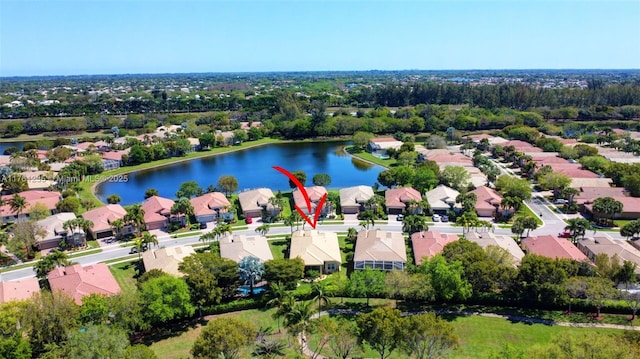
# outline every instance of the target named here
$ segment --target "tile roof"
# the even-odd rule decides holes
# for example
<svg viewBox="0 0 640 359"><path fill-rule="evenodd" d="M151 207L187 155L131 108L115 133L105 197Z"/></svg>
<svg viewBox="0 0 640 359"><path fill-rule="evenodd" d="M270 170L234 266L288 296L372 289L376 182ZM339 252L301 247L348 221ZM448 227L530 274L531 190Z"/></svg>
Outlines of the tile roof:
<svg viewBox="0 0 640 359"><path fill-rule="evenodd" d="M271 189L267 188L259 188L257 189L241 192L238 195L239 202L241 207L243 211L260 210L264 207L269 206L269 199L275 197Z"/></svg>
<svg viewBox="0 0 640 359"><path fill-rule="evenodd" d="M127 212L121 205L117 204L110 204L90 210L82 214L82 217L93 222L94 225L92 229L93 232L98 232L110 229L112 228L110 223L117 219L121 219L125 216Z"/></svg>
<svg viewBox="0 0 640 359"><path fill-rule="evenodd" d="M579 204L592 203L596 198L603 197L625 197L625 189L621 187L581 187L577 189L581 192L574 197L575 202Z"/></svg>
<svg viewBox="0 0 640 359"><path fill-rule="evenodd" d="M386 208L402 209L406 208L406 205L412 200L419 202L422 198L421 194L416 190L410 187L404 187L400 188L389 189L385 191Z"/></svg>
<svg viewBox="0 0 640 359"><path fill-rule="evenodd" d="M56 204L61 200L61 192L37 190L30 190L18 193L19 196L25 198L27 205L25 209L20 213L29 213L34 206L38 203L44 204L49 210L53 210L56 208ZM5 204L0 207L0 215L3 217L8 216L12 216L16 214L11 208L9 202L15 195L6 195L1 197Z"/></svg>
<svg viewBox="0 0 640 359"><path fill-rule="evenodd" d="M425 195L432 209L441 210L448 210L451 204L452 205L459 208L461 205L454 202L459 194L459 192L451 188L444 185L439 185L430 191L426 192Z"/></svg>
<svg viewBox="0 0 640 359"><path fill-rule="evenodd" d="M418 232L411 235L412 247L413 247L415 263L419 266L422 262L424 257L430 258L442 252L444 246L459 239L458 235L454 234L442 233L435 231L424 231L422 232Z"/></svg>
<svg viewBox="0 0 640 359"><path fill-rule="evenodd" d="M391 232L379 230L361 230L358 234L356 242L353 261L367 261L371 260L378 261L390 261L388 262L399 261L406 262L406 248L403 234L399 232Z"/></svg>
<svg viewBox="0 0 640 359"><path fill-rule="evenodd" d="M41 292L38 281L35 277L14 281L0 281L0 304L12 301L25 300L30 298L35 293Z"/></svg>
<svg viewBox="0 0 640 359"><path fill-rule="evenodd" d="M601 253L607 254L610 258L617 257L620 262L629 261L637 265L635 273L640 276L640 251L628 242L624 240L613 240L606 237L596 237L592 239L586 239L579 241L578 246L581 248L585 248L594 255L603 254Z"/></svg>
<svg viewBox="0 0 640 359"><path fill-rule="evenodd" d="M612 198L622 203L623 207L622 214L629 213L640 213L640 198L635 197L619 196L613 196ZM593 202L589 202L584 205L586 209L590 212L592 212Z"/></svg>
<svg viewBox="0 0 640 359"><path fill-rule="evenodd" d="M153 196L148 198L147 198L141 206L144 211L144 219L145 223L150 223L165 220L171 213L171 209L175 202L170 199L158 196Z"/></svg>
<svg viewBox="0 0 640 359"><path fill-rule="evenodd" d="M578 261L582 261L587 260L587 257L574 245L567 239L561 238L551 235L544 235L542 236L537 236L525 238L522 242L523 246L527 249L527 252L534 254L551 258L561 258L572 259Z"/></svg>
<svg viewBox="0 0 640 359"><path fill-rule="evenodd" d="M143 252L142 257L145 271L149 271L153 269L157 269L169 274L180 277L184 275L178 270L179 265L183 260L185 258L195 253L195 252L192 246L177 246L173 247L165 247L157 249L154 249Z"/></svg>
<svg viewBox="0 0 640 359"><path fill-rule="evenodd" d="M312 211L315 211L316 205L320 200L324 194L328 194L326 188L322 186L314 186L310 187L304 187L307 193L312 204ZM306 212L307 208L306 202L302 193L296 188L292 193L293 195L294 203L302 210Z"/></svg>
<svg viewBox="0 0 640 359"><path fill-rule="evenodd" d="M476 243L485 249L491 245L500 247L509 252L512 257L514 264L519 264L525 254L512 237L505 235L497 235L491 232L484 232L480 233L472 231L465 234L465 238Z"/></svg>
<svg viewBox="0 0 640 359"><path fill-rule="evenodd" d="M205 193L204 195L190 199L190 201L194 208L194 213L196 216L212 214L216 213L215 209L216 210L221 210L226 207L232 206L224 194L220 192L211 192L209 193Z"/></svg>
<svg viewBox="0 0 640 359"><path fill-rule="evenodd" d="M502 199L502 195L493 189L485 186L481 186L470 192L476 194L477 198L476 207L475 205L476 210L481 210L486 209L495 210L496 206L500 206Z"/></svg>
<svg viewBox="0 0 640 359"><path fill-rule="evenodd" d="M229 235L219 240L220 252L221 257L230 259L236 262L240 262L245 257L250 256L258 258L263 262L274 259L266 237L257 235L253 236L237 235Z"/></svg>
<svg viewBox="0 0 640 359"><path fill-rule="evenodd" d="M91 294L101 294L109 296L117 294L121 291L120 287L110 271L107 265L102 263L82 267L80 264L64 267L59 267L49 272L48 277L49 283L52 291L56 290L60 290L71 296L78 305L82 305L82 298Z"/></svg>
<svg viewBox="0 0 640 359"><path fill-rule="evenodd" d="M37 236L37 242L45 241L50 239L59 238L61 234L65 233L69 234L70 232L64 229L63 226L65 222L71 220L76 219L76 215L74 213L66 212L62 212L50 216L35 223L45 231L45 235L42 237Z"/></svg>
<svg viewBox="0 0 640 359"><path fill-rule="evenodd" d="M340 200L341 206L358 206L364 203L368 200L374 196L373 189L369 186L360 185L351 187L343 188L339 190Z"/></svg>
<svg viewBox="0 0 640 359"><path fill-rule="evenodd" d="M316 230L299 230L292 233L290 248L290 258L300 257L304 262L306 266L320 266L327 262L342 262L337 234L333 232L320 232Z"/></svg>

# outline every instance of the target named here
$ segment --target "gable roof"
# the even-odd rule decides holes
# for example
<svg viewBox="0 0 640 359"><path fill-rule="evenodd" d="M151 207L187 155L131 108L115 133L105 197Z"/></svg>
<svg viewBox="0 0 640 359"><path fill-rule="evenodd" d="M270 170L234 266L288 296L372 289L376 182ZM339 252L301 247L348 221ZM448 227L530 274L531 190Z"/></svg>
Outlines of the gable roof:
<svg viewBox="0 0 640 359"><path fill-rule="evenodd" d="M574 197L574 201L578 204L583 204L587 203L592 202L597 198L602 197L625 197L625 189L622 187L581 187L577 189L581 192Z"/></svg>
<svg viewBox="0 0 640 359"><path fill-rule="evenodd" d="M48 277L49 283L52 291L56 290L60 290L71 296L78 305L82 305L82 298L91 294L116 295L121 291L120 287L107 266L104 262L83 267L79 264L65 267L59 267L49 272Z"/></svg>
<svg viewBox="0 0 640 359"><path fill-rule="evenodd" d="M341 263L342 261L337 234L333 232L320 232L316 230L298 230L293 233L291 238L290 253L290 258L300 257L304 262L306 266L322 266L326 262L334 262Z"/></svg>
<svg viewBox="0 0 640 359"><path fill-rule="evenodd" d="M519 264L524 256L525 254L515 241L510 236L504 235L497 235L492 232L484 232L480 233L472 231L465 234L465 238L476 243L485 249L491 245L500 247L508 251L514 261L514 264Z"/></svg>
<svg viewBox="0 0 640 359"><path fill-rule="evenodd" d="M456 199L459 194L459 192L447 186L443 185L439 185L430 191L427 191L425 195L432 209L440 210L445 209L449 209L452 204L455 207L460 207L460 204L455 203Z"/></svg>
<svg viewBox="0 0 640 359"><path fill-rule="evenodd" d="M267 188L259 188L257 189L241 192L238 195L239 202L241 207L243 211L260 210L264 207L269 206L269 199L275 197L271 189Z"/></svg>
<svg viewBox="0 0 640 359"><path fill-rule="evenodd" d="M153 269L157 269L169 274L180 277L184 275L177 269L179 265L183 260L183 259L195 253L195 252L192 246L177 246L173 247L167 247L145 251L142 256L145 271L149 271Z"/></svg>
<svg viewBox="0 0 640 359"><path fill-rule="evenodd" d="M94 226L92 227L93 232L97 232L106 230L111 229L111 222L118 219L122 219L127 213L125 209L121 205L117 204L109 204L104 206L93 209L82 214L82 217L93 222Z"/></svg>
<svg viewBox="0 0 640 359"><path fill-rule="evenodd" d="M502 195L495 190L486 186L481 186L470 192L476 194L477 198L477 201L475 206L476 210L489 209L493 210L501 204L502 199Z"/></svg>
<svg viewBox="0 0 640 359"><path fill-rule="evenodd" d="M574 245L568 240L551 235L545 235L541 236L537 236L525 238L522 242L528 252L534 254L551 258L561 258L572 259L578 261L582 261L587 260L587 257Z"/></svg>
<svg viewBox="0 0 640 359"><path fill-rule="evenodd" d="M230 259L236 262L240 262L245 257L249 256L258 258L263 262L274 259L266 238L261 236L229 235L219 240L220 252L221 257Z"/></svg>
<svg viewBox="0 0 640 359"><path fill-rule="evenodd" d="M375 260L374 261L406 262L406 248L403 234L399 232L393 232L378 230L362 230L358 233L353 260L357 261Z"/></svg>
<svg viewBox="0 0 640 359"><path fill-rule="evenodd" d="M385 191L386 208L404 209L409 202L413 200L418 202L422 200L421 194L416 190L410 187L404 187L400 188L389 189Z"/></svg>
<svg viewBox="0 0 640 359"><path fill-rule="evenodd" d="M220 192L211 192L209 193L205 193L204 195L190 199L190 201L194 208L194 214L197 216L201 215L214 214L216 209L220 210L225 207L229 207L232 206L224 194Z"/></svg>
<svg viewBox="0 0 640 359"><path fill-rule="evenodd" d="M374 196L373 189L369 186L359 185L340 189L339 193L340 197L341 206L358 206L364 203L368 200Z"/></svg>
<svg viewBox="0 0 640 359"><path fill-rule="evenodd" d="M322 186L314 186L310 187L304 187L307 193L311 202L312 211L315 211L316 205L320 200L327 192L326 188ZM294 204L298 206L302 211L307 211L307 205L303 194L297 188L292 191L294 202Z"/></svg>
<svg viewBox="0 0 640 359"><path fill-rule="evenodd" d="M15 281L0 281L0 304L12 301L25 300L30 298L35 293L41 292L37 278L33 277Z"/></svg>
<svg viewBox="0 0 640 359"><path fill-rule="evenodd" d="M435 231L424 231L411 234L411 238L415 261L416 265L420 265L424 257L430 258L442 252L444 246L459 239L458 235L454 234L442 233Z"/></svg>

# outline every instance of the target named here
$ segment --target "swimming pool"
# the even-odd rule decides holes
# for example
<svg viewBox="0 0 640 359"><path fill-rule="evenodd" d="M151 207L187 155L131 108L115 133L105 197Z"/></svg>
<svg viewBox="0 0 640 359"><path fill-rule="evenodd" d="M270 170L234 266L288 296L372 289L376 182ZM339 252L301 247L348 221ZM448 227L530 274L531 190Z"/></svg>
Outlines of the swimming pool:
<svg viewBox="0 0 640 359"><path fill-rule="evenodd" d="M250 286L248 285L243 285L237 288L237 290L239 294L244 295L249 295L250 290ZM254 287L253 289L253 293L254 295L258 295L263 293L267 290L267 286L261 286L259 287Z"/></svg>

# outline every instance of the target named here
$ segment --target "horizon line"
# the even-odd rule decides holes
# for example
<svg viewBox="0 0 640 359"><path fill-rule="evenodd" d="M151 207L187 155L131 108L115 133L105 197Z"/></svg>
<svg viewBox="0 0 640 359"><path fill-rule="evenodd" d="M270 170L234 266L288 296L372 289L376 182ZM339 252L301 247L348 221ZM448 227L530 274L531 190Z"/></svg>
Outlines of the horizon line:
<svg viewBox="0 0 640 359"><path fill-rule="evenodd" d="M485 72L496 71L500 72L519 71L575 71L579 72L584 71L636 71L640 72L640 67L638 68L503 68L499 69L481 68L459 69L386 69L350 70L284 70L262 71L245 71L197 72L141 72L137 73L133 72L113 73L75 74L27 75L7 75L0 76L0 79L18 79L41 78L82 77L123 76L142 76L165 75L208 75L212 74L219 75L246 74L289 74L312 73L354 73L377 72L481 72Z"/></svg>

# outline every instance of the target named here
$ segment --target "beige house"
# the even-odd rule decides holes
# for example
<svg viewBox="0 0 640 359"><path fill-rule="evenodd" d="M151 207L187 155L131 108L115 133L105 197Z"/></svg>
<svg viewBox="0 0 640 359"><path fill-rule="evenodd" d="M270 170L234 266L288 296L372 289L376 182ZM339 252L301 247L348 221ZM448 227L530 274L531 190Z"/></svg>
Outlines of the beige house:
<svg viewBox="0 0 640 359"><path fill-rule="evenodd" d="M355 270L373 269L388 270L404 270L407 259L404 236L399 232L391 232L379 230L363 230L358 233L353 260Z"/></svg>
<svg viewBox="0 0 640 359"><path fill-rule="evenodd" d="M81 229L77 229L72 233L71 229L64 229L64 223L70 220L76 219L75 213L63 212L48 217L36 222L37 225L44 230L44 236L36 236L37 245L40 250L56 248L59 246L61 241L67 241L68 245L77 246L84 245L86 242L86 238L85 234Z"/></svg>
<svg viewBox="0 0 640 359"><path fill-rule="evenodd" d="M195 253L195 252L192 246L179 246L175 247L167 247L145 251L142 256L145 271L149 271L153 269L157 269L169 274L180 277L183 275L178 269L179 265L183 260L185 258Z"/></svg>
<svg viewBox="0 0 640 359"><path fill-rule="evenodd" d="M310 210L308 207L303 193L299 190L297 188L292 192L294 203L299 208L307 215L313 216L323 197L328 194L326 188L322 186L312 186L310 187L305 187L305 190L308 196L310 203ZM329 204L326 199L320 211L320 215L326 215L330 213L331 209Z"/></svg>
<svg viewBox="0 0 640 359"><path fill-rule="evenodd" d="M319 232L316 230L299 230L292 233L290 249L290 258L300 257L305 264L305 269L317 270L322 273L329 273L339 271L342 261L337 234L332 232Z"/></svg>
<svg viewBox="0 0 640 359"><path fill-rule="evenodd" d="M610 258L617 258L619 262L629 261L637 265L635 273L640 276L640 250L639 250L628 242L621 240L613 240L606 237L594 237L596 238L580 240L577 246L585 255L593 261L598 254L605 254Z"/></svg>
<svg viewBox="0 0 640 359"><path fill-rule="evenodd" d="M459 194L459 192L447 186L443 185L439 185L431 191L426 192L425 196L427 200L430 205L431 210L436 213L440 213L445 214L448 210L456 208L457 209L461 209L461 205L458 203L456 203L456 199Z"/></svg>
<svg viewBox="0 0 640 359"><path fill-rule="evenodd" d="M344 188L339 191L341 207L344 214L356 214L363 210L364 210L364 206L367 201L374 196L373 189L369 186L361 185L352 187Z"/></svg>
<svg viewBox="0 0 640 359"><path fill-rule="evenodd" d="M219 240L220 252L221 257L230 259L236 262L240 262L244 258L249 256L258 258L263 262L274 259L266 238L267 237L262 236L229 235Z"/></svg>
<svg viewBox="0 0 640 359"><path fill-rule="evenodd" d="M491 232L484 232L480 233L472 231L465 234L465 238L476 243L485 249L490 246L497 246L506 250L511 255L514 265L518 265L521 261L525 254L512 237L504 235L497 235Z"/></svg>
<svg viewBox="0 0 640 359"><path fill-rule="evenodd" d="M261 217L263 210L271 211L272 216L276 214L276 208L272 206L269 202L270 199L275 197L271 189L267 188L260 188L252 190L241 192L238 195L239 202L244 215L246 218L253 217Z"/></svg>

